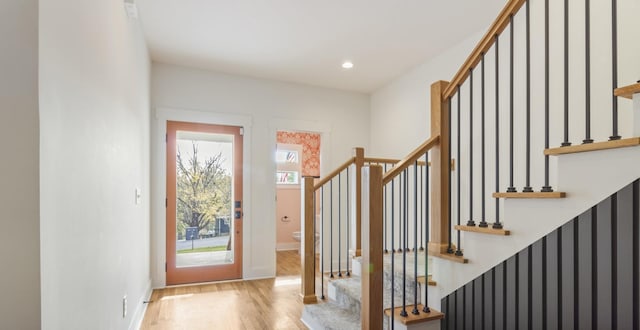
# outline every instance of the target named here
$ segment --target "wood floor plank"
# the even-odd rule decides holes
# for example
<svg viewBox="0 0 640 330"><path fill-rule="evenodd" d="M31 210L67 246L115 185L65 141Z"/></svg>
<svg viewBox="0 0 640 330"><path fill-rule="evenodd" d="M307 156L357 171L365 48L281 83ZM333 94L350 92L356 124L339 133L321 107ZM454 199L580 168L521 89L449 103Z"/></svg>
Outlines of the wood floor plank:
<svg viewBox="0 0 640 330"><path fill-rule="evenodd" d="M251 329L307 329L300 320L303 305L299 299L300 289L300 256L294 251L278 251L277 256L277 271L276 278L246 281L223 282L165 288L154 290L142 324L141 329Z"/></svg>

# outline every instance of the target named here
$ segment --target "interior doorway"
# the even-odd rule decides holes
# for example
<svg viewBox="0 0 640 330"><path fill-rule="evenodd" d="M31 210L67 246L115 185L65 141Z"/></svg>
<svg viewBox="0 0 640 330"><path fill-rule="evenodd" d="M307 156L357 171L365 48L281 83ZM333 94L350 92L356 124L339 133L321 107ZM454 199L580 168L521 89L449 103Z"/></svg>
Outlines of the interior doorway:
<svg viewBox="0 0 640 330"><path fill-rule="evenodd" d="M299 251L300 247L301 227L301 191L303 178L308 176L319 177L320 173L320 157L321 135L317 133L286 131L277 131L276 166L276 251L292 250Z"/></svg>
<svg viewBox="0 0 640 330"><path fill-rule="evenodd" d="M241 127L167 121L167 178L166 225L167 285L234 279L242 278L242 171L243 139Z"/></svg>

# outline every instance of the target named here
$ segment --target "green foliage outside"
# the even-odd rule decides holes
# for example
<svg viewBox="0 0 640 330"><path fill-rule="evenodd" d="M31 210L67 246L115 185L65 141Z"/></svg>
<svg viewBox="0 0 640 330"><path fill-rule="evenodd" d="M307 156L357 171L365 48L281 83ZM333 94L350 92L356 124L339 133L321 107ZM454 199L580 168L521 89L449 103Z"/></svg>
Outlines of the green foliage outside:
<svg viewBox="0 0 640 330"><path fill-rule="evenodd" d="M199 232L208 228L217 216L229 216L231 212L231 174L224 170L222 166L224 160L221 153L204 160L199 158L197 141L192 141L192 153L185 158L183 153L178 147L177 158L177 230L183 232L186 227L197 227Z"/></svg>

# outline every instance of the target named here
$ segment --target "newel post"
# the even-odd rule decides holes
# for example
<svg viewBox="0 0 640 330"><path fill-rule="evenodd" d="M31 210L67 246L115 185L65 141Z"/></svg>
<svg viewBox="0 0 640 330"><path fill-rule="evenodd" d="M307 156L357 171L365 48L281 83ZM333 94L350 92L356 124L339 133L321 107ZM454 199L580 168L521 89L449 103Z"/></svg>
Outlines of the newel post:
<svg viewBox="0 0 640 330"><path fill-rule="evenodd" d="M301 241L301 264L302 268L301 285L301 295L303 303L308 304L317 302L317 298L315 292L315 273L314 269L315 259L315 254L314 250L315 244L315 236L314 219L315 215L314 198L314 177L303 177L302 202L303 202L302 215L302 226L301 230L303 234Z"/></svg>
<svg viewBox="0 0 640 330"><path fill-rule="evenodd" d="M383 174L382 167L378 165L363 167L362 172L363 176L362 221L362 243L361 284L362 288L361 313L362 329L374 330L383 328L383 214Z"/></svg>
<svg viewBox="0 0 640 330"><path fill-rule="evenodd" d="M448 236L450 231L448 221L450 216L449 211L449 195L450 190L449 175L451 167L451 162L449 159L450 135L449 126L449 106L447 100L443 100L443 94L449 83L445 81L437 81L431 85L431 136L440 135L439 144L432 149L431 153L432 173L431 188L432 193L431 197L432 201L431 216L431 235L428 247L429 252L437 254L442 253L446 253L448 246Z"/></svg>
<svg viewBox="0 0 640 330"><path fill-rule="evenodd" d="M361 203L362 199L362 169L364 165L364 148L358 147L354 149L355 165L355 225L356 223L355 232L355 249L354 256L361 256L361 245L362 211L362 207Z"/></svg>

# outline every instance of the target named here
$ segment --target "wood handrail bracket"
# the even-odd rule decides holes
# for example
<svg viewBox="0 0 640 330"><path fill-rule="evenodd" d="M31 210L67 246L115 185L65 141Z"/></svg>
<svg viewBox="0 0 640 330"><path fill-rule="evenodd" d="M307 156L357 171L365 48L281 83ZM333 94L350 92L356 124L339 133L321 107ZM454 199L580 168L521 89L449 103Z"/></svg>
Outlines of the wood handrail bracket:
<svg viewBox="0 0 640 330"><path fill-rule="evenodd" d="M481 40L476 46L452 80L451 79L450 84L443 94L443 99L446 100L455 94L457 86L462 84L465 81L469 74L469 70L475 68L482 58L482 55L488 51L495 42L495 36L500 35L508 25L510 20L511 15L515 15L526 1L524 0L510 0L505 6L498 16L494 21L487 32Z"/></svg>

